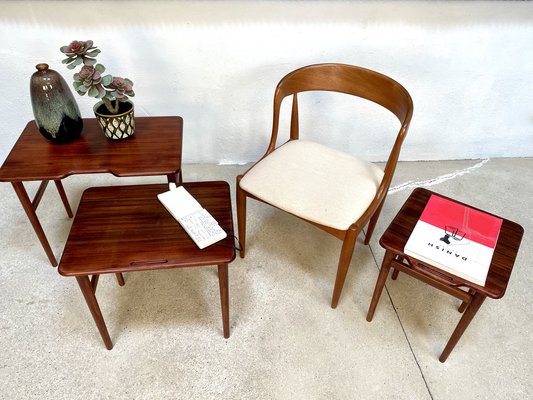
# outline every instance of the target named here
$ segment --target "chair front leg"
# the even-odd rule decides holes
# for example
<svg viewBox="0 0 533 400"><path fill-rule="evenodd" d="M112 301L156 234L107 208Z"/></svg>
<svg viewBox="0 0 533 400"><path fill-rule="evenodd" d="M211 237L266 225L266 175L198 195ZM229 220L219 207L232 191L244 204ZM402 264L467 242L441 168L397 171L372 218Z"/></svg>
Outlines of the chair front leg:
<svg viewBox="0 0 533 400"><path fill-rule="evenodd" d="M339 300L344 283L350 264L353 254L356 241L359 232L353 229L349 229L346 233L343 243L341 253L339 260L337 273L333 293L331 307L336 308Z"/></svg>
<svg viewBox="0 0 533 400"><path fill-rule="evenodd" d="M240 180L242 179L242 175L238 175L236 179L236 184L237 192L236 196L237 212L237 218L238 230L239 242L241 247L240 252L240 257L243 258L245 257L246 233L246 192L240 188Z"/></svg>

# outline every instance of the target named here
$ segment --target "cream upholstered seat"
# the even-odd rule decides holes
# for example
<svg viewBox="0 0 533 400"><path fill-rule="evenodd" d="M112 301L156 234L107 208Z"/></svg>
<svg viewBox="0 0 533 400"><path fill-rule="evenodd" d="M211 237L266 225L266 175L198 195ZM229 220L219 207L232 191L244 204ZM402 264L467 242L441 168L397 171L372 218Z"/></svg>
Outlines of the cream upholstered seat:
<svg viewBox="0 0 533 400"><path fill-rule="evenodd" d="M363 68L341 64L318 64L301 68L286 75L277 85L274 97L274 113L271 139L264 156L244 174L237 177L237 213L239 238L241 245L240 255L244 258L246 245L246 201L248 197L267 203L301 218L342 240L343 244L338 264L331 306L336 308L350 263L358 235L368 223L364 244L368 244L386 197L392 179L399 155L412 115L413 105L409 93L398 83L385 75ZM392 112L400 122L400 127L383 172L373 164L350 155L314 142L299 140L298 93L308 91L329 91L353 95L378 104ZM292 108L289 140L281 146L277 145L280 109L283 98L292 96Z"/></svg>
<svg viewBox="0 0 533 400"><path fill-rule="evenodd" d="M285 211L312 222L344 231L365 212L375 196L384 172L374 164L314 142L297 140L285 144L256 164L240 181L241 188L259 199Z"/></svg>

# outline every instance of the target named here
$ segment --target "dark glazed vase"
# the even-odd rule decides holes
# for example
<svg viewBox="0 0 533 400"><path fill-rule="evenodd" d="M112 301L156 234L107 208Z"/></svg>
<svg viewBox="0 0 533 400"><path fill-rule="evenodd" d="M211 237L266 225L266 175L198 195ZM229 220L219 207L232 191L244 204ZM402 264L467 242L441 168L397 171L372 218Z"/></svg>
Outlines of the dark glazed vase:
<svg viewBox="0 0 533 400"><path fill-rule="evenodd" d="M55 143L66 143L79 137L83 128L83 123L78 106L70 90L65 81L60 74L53 70L49 69L49 65L43 63L36 66L38 71L33 74L30 81L30 89L31 101L36 123L41 134L46 138Z"/></svg>

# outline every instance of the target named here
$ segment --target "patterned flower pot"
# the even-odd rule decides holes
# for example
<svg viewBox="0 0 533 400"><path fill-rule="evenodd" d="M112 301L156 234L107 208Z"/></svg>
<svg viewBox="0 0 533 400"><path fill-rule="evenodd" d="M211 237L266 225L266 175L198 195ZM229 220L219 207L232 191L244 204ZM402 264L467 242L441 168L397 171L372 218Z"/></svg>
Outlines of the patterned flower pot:
<svg viewBox="0 0 533 400"><path fill-rule="evenodd" d="M135 127L134 118L134 107L132 102L128 101L120 103L118 114L110 114L102 100L94 106L93 110L107 138L116 140L125 139L133 135Z"/></svg>

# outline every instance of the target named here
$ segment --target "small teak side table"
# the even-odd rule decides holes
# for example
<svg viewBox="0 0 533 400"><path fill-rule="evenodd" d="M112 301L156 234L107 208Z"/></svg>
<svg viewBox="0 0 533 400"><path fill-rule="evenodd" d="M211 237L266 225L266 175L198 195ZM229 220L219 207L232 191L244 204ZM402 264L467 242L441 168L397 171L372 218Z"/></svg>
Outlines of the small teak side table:
<svg viewBox="0 0 533 400"><path fill-rule="evenodd" d="M37 215L36 210L49 182L53 180L69 217L73 217L61 180L71 175L78 174L109 173L119 177L166 175L168 182L181 182L181 160L183 119L177 116L151 117L135 117L136 130L133 136L124 140L113 140L106 138L96 119L92 118L83 118L83 130L80 137L66 144L54 144L45 139L39 132L34 120L28 123L0 169L0 182L11 182L18 197L52 265L56 266L57 262ZM27 181L42 181L32 201L22 182Z"/></svg>
<svg viewBox="0 0 533 400"><path fill-rule="evenodd" d="M367 316L367 322L372 319L390 269L393 269L392 279L396 279L400 271L416 278L463 301L458 311L464 313L461 318L439 359L440 362L445 362L448 357L484 301L488 297L498 299L504 296L513 267L523 234L523 229L520 225L502 218L503 222L486 280L485 286L480 286L433 266L428 265L417 259L404 253L404 247L426 204L433 192L422 188L417 188L412 193L380 239L380 244L386 251Z"/></svg>
<svg viewBox="0 0 533 400"><path fill-rule="evenodd" d="M84 190L58 269L59 273L64 276L72 276L76 278L107 349L111 350L113 346L95 295L99 275L113 273L119 277L119 283L123 285L122 273L186 267L194 267L218 265L218 272L224 337L228 338L230 334L229 321L228 266L235 257L232 214L229 186L226 182L198 182L182 184L189 192L217 221L228 234L226 238L204 249L200 250L184 230L158 200L157 195L168 190L168 184L95 187Z"/></svg>

